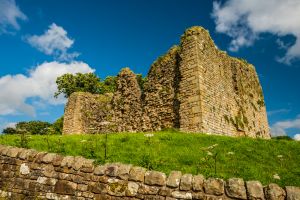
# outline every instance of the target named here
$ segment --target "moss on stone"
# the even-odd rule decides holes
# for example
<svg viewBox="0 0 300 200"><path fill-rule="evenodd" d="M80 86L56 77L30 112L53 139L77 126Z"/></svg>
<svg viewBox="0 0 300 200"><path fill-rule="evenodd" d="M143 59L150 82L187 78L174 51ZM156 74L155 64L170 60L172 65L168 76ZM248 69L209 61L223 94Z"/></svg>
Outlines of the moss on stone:
<svg viewBox="0 0 300 200"><path fill-rule="evenodd" d="M127 188L127 186L123 184L120 184L117 182L113 183L109 183L110 190L115 193L123 193Z"/></svg>
<svg viewBox="0 0 300 200"><path fill-rule="evenodd" d="M229 124L230 120L229 117L227 116L229 115L225 115L223 116L227 124L228 122Z"/></svg>

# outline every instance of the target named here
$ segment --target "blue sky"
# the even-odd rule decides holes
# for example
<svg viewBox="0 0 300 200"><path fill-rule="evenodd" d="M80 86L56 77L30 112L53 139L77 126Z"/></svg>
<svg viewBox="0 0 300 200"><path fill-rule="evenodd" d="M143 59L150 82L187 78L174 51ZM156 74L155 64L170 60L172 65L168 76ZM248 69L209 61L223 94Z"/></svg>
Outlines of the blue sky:
<svg viewBox="0 0 300 200"><path fill-rule="evenodd" d="M283 1L279 0L260 1L256 0L241 1L237 0L218 1L204 0L153 0L149 1L133 0L114 0L110 1L82 0L71 1L65 0L0 0L0 129L12 125L16 122L24 120L43 120L52 122L63 114L65 98L53 99L53 93L55 89L55 78L62 73L89 72L95 72L99 77L104 78L108 75L116 75L121 68L128 66L135 72L146 75L150 65L156 58L164 53L173 45L179 43L180 36L186 28L196 25L200 25L208 29L218 48L227 51L229 55L244 58L256 66L264 92L269 121L273 135L282 135L286 134L292 137L300 132L300 94L299 90L300 82L300 2L296 0Z"/></svg>

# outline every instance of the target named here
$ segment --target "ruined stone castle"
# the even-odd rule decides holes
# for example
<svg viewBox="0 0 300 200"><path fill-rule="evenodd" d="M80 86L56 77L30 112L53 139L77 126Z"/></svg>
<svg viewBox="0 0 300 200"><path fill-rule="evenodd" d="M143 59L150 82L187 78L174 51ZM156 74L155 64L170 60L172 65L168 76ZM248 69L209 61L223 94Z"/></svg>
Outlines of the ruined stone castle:
<svg viewBox="0 0 300 200"><path fill-rule="evenodd" d="M174 46L164 55L158 58L151 66L147 76L147 80L142 89L138 83L135 74L126 67L118 74L116 91L112 94L97 95L86 93L74 93L70 96L65 109L63 134L99 133L110 132L126 132L153 131L171 128L175 128L187 132L194 132L234 136L247 136L257 138L270 138L270 134L262 89L254 66L241 59L231 57L216 47L207 30L200 27L193 27L186 30L182 36L180 46Z"/></svg>

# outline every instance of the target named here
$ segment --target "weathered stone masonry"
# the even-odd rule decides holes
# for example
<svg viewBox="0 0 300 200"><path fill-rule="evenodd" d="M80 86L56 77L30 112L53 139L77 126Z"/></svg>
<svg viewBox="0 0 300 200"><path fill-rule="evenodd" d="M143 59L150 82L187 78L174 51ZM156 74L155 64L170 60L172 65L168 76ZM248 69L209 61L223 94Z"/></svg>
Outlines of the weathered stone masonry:
<svg viewBox="0 0 300 200"><path fill-rule="evenodd" d="M72 94L69 98L68 102L65 109L64 121L63 132L65 134L74 134L91 133L95 133L104 132L108 129L113 126L111 123L104 123L112 120L112 107L111 103L112 99L112 94L98 95L82 92L77 92Z"/></svg>
<svg viewBox="0 0 300 200"><path fill-rule="evenodd" d="M99 200L143 199L154 200L198 199L209 200L241 199L280 200L300 200L300 187L287 186L284 189L275 184L271 184L264 186L258 181L245 181L239 178L233 178L226 181L216 178L206 178L201 175L183 174L179 171L173 171L167 176L163 173L155 171L149 171L141 167L116 163L117 164L94 165L92 160L86 159L81 157L63 156L52 153L38 152L31 149L23 149L0 145L0 199L9 199L13 200L26 199L62 199L67 200L71 199L88 200L94 199Z"/></svg>
<svg viewBox="0 0 300 200"><path fill-rule="evenodd" d="M97 117L97 112L103 112L97 106L91 107L88 101L77 101L74 96L79 96L75 93L70 96L65 112L64 133L68 134L77 133L96 133L90 130L95 129L99 132L112 131L128 131L132 132L141 131L155 131L167 128L178 128L183 131L190 132L199 132L232 136L246 136L264 138L270 138L270 135L262 89L257 76L254 66L241 59L234 58L217 49L208 32L200 27L193 27L186 30L182 36L180 45L172 47L166 54L157 59L150 68L143 90L138 87L136 76L127 68L121 71L118 77L117 90L113 96L111 101L107 101L106 107L110 107L109 117ZM90 118L80 118L80 116L86 116L86 112L93 113ZM97 128L97 124L110 124L102 129ZM81 121L94 121L88 123ZM84 109L77 108L84 107Z"/></svg>

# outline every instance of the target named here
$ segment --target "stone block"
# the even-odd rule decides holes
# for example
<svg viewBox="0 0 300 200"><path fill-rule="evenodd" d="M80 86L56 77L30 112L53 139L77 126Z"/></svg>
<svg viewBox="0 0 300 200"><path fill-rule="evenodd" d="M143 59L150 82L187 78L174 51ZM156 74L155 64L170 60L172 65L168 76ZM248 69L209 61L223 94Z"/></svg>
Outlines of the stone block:
<svg viewBox="0 0 300 200"><path fill-rule="evenodd" d="M264 197L263 187L262 184L258 181L247 181L246 184L247 189L247 193L248 199L253 200L262 200L266 199Z"/></svg>
<svg viewBox="0 0 300 200"><path fill-rule="evenodd" d="M161 196L171 196L171 194L175 189L176 188L171 188L164 186L159 189L159 193L157 193Z"/></svg>
<svg viewBox="0 0 300 200"><path fill-rule="evenodd" d="M17 148L9 148L9 149L6 154L8 156L14 158L16 158L18 155L23 149Z"/></svg>
<svg viewBox="0 0 300 200"><path fill-rule="evenodd" d="M108 194L115 196L123 196L121 197L125 196L126 192L128 189L128 184L127 182L123 180L119 180L114 178L108 180Z"/></svg>
<svg viewBox="0 0 300 200"><path fill-rule="evenodd" d="M224 181L222 179L214 178L208 178L208 179L204 181L204 189L206 194L216 195L219 196L224 194Z"/></svg>
<svg viewBox="0 0 300 200"><path fill-rule="evenodd" d="M60 155L57 154L55 158L52 162L53 166L57 166L55 167L61 166L61 163L64 157Z"/></svg>
<svg viewBox="0 0 300 200"><path fill-rule="evenodd" d="M80 156L76 156L74 159L74 164L72 165L73 169L77 170L76 171L80 170L80 169L84 164L86 159Z"/></svg>
<svg viewBox="0 0 300 200"><path fill-rule="evenodd" d="M42 173L45 177L56 178L58 177L58 173L57 173L52 165L46 165L46 166L42 168Z"/></svg>
<svg viewBox="0 0 300 200"><path fill-rule="evenodd" d="M24 149L19 153L18 158L19 158L23 160L25 160L29 154L30 152L30 150L28 149Z"/></svg>
<svg viewBox="0 0 300 200"><path fill-rule="evenodd" d="M37 182L41 184L50 185L55 185L57 183L57 179L51 178L43 177L39 176L41 177L38 177Z"/></svg>
<svg viewBox="0 0 300 200"><path fill-rule="evenodd" d="M192 182L193 178L192 174L185 174L181 177L180 184L180 190L187 191L192 189Z"/></svg>
<svg viewBox="0 0 300 200"><path fill-rule="evenodd" d="M82 184L78 184L77 187L78 190L84 192L88 190L88 185Z"/></svg>
<svg viewBox="0 0 300 200"><path fill-rule="evenodd" d="M75 159L73 156L67 156L63 157L63 158L61 162L61 166L60 164L61 167L66 167L71 168L73 166Z"/></svg>
<svg viewBox="0 0 300 200"><path fill-rule="evenodd" d="M89 191L93 191L91 192L98 194L103 193L107 193L108 187L106 184L102 183L94 183L89 186Z"/></svg>
<svg viewBox="0 0 300 200"><path fill-rule="evenodd" d="M287 186L285 187L287 198L285 199L290 200L300 200L300 187L291 186Z"/></svg>
<svg viewBox="0 0 300 200"><path fill-rule="evenodd" d="M99 166L95 167L94 172L95 175L104 175L105 173L106 167L108 166L104 165L97 165Z"/></svg>
<svg viewBox="0 0 300 200"><path fill-rule="evenodd" d="M166 185L169 187L175 188L179 187L180 181L182 174L180 171L172 171L169 176L167 180Z"/></svg>
<svg viewBox="0 0 300 200"><path fill-rule="evenodd" d="M126 192L125 191L126 195L126 196L133 197L131 196L136 196L137 193L139 188L139 184L135 182L128 182L128 186Z"/></svg>
<svg viewBox="0 0 300 200"><path fill-rule="evenodd" d="M77 188L77 184L69 181L63 180L59 180L56 184L54 189L55 193L59 194L68 195L74 195L75 193Z"/></svg>
<svg viewBox="0 0 300 200"><path fill-rule="evenodd" d="M107 166L105 170L105 174L108 176L112 177L116 177L117 175L118 170L119 166L119 164L111 164L107 165Z"/></svg>
<svg viewBox="0 0 300 200"><path fill-rule="evenodd" d="M166 184L166 175L164 173L155 171L147 171L145 174L145 184L151 185L155 185L162 186Z"/></svg>
<svg viewBox="0 0 300 200"><path fill-rule="evenodd" d="M54 162L52 161L55 160L56 156L56 154L54 153L48 153L44 155L41 161L43 162L41 163L46 163L46 164Z"/></svg>
<svg viewBox="0 0 300 200"><path fill-rule="evenodd" d="M110 196L106 194L95 194L94 199L97 200L111 200L111 196Z"/></svg>
<svg viewBox="0 0 300 200"><path fill-rule="evenodd" d="M226 188L226 192L229 197L241 199L247 199L246 188L245 189L245 184L243 180L244 179L236 178L232 178L227 180L225 190Z"/></svg>
<svg viewBox="0 0 300 200"><path fill-rule="evenodd" d="M202 192L193 192L192 195L193 199L199 200L203 200L206 199L206 195Z"/></svg>
<svg viewBox="0 0 300 200"><path fill-rule="evenodd" d="M3 156L7 156L8 151L12 148L14 147L8 146L5 148L3 148L1 153Z"/></svg>
<svg viewBox="0 0 300 200"><path fill-rule="evenodd" d="M158 194L159 190L159 188L155 186L150 186L142 184L142 186L141 184L138 190L139 195L140 194L147 195L154 195Z"/></svg>
<svg viewBox="0 0 300 200"><path fill-rule="evenodd" d="M172 197L176 198L177 199L192 199L193 197L192 198L192 193L190 192L174 191L172 193Z"/></svg>
<svg viewBox="0 0 300 200"><path fill-rule="evenodd" d="M204 191L203 189L204 183L204 181L205 179L203 175L197 175L193 177L193 190L196 191Z"/></svg>
<svg viewBox="0 0 300 200"><path fill-rule="evenodd" d="M279 186L276 184L272 183L270 184L264 188L265 195L267 200L284 200L286 196L286 193L284 189L283 189Z"/></svg>
<svg viewBox="0 0 300 200"><path fill-rule="evenodd" d="M20 168L19 172L20 170L20 174L24 175L28 175L30 173L30 169L28 165L29 164L24 163L22 164L21 164Z"/></svg>
<svg viewBox="0 0 300 200"><path fill-rule="evenodd" d="M144 182L145 172L146 174L146 169L141 167L132 167L129 174L129 180L135 181Z"/></svg>
<svg viewBox="0 0 300 200"><path fill-rule="evenodd" d="M132 166L133 165L130 165L120 164L117 171L117 177L123 180L128 180L130 171Z"/></svg>
<svg viewBox="0 0 300 200"><path fill-rule="evenodd" d="M43 157L48 153L44 152L38 152L35 157L34 160L34 162L39 164L43 162L42 161Z"/></svg>
<svg viewBox="0 0 300 200"><path fill-rule="evenodd" d="M34 160L38 154L39 152L35 150L31 149L30 148L28 155L27 156L27 160L31 162L34 161Z"/></svg>

